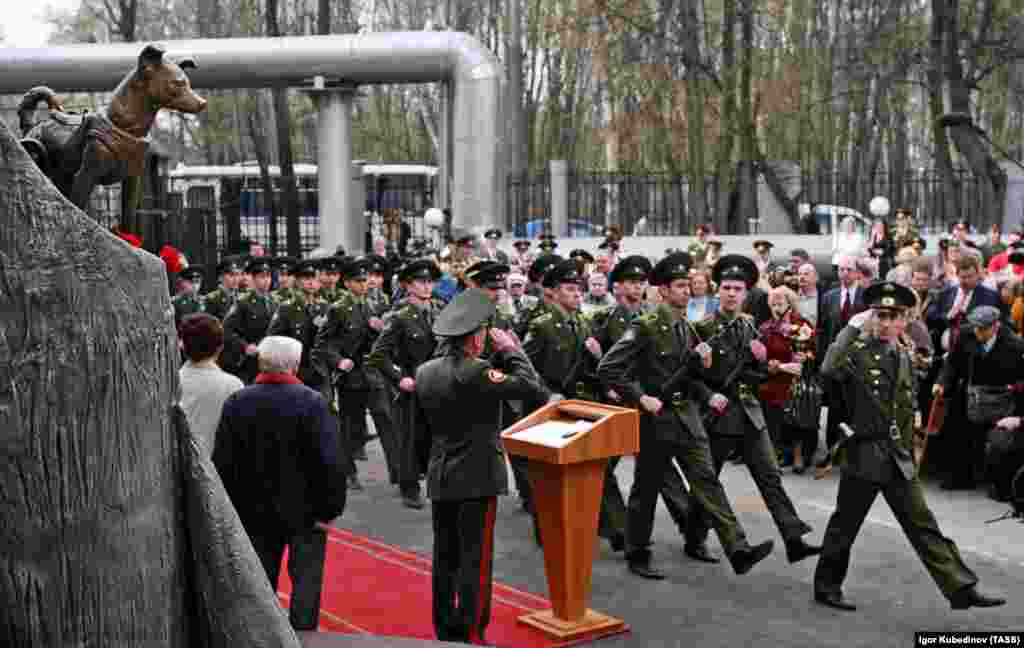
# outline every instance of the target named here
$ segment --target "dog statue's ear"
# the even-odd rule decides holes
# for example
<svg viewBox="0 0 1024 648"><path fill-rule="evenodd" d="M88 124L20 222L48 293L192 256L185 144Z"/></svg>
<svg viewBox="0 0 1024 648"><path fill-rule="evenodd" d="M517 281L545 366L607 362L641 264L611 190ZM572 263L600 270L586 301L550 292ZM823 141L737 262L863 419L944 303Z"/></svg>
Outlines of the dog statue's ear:
<svg viewBox="0 0 1024 648"><path fill-rule="evenodd" d="M138 65L141 68L147 65L158 64L162 62L165 51L161 46L153 44L148 44L142 51L139 56Z"/></svg>
<svg viewBox="0 0 1024 648"><path fill-rule="evenodd" d="M190 57L185 57L178 61L177 63L180 68L184 70L193 69L198 69L198 65L194 59Z"/></svg>

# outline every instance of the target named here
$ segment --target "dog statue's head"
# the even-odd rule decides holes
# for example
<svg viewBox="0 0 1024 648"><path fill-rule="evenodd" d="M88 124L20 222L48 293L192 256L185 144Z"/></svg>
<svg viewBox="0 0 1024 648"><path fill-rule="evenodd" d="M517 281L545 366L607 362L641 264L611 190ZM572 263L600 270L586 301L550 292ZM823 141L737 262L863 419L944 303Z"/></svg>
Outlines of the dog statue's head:
<svg viewBox="0 0 1024 648"><path fill-rule="evenodd" d="M166 57L164 49L157 45L148 44L139 55L136 80L144 84L146 95L161 107L192 114L201 112L207 106L207 101L192 90L190 81L184 70L197 68L195 61L190 58L183 58L175 62Z"/></svg>

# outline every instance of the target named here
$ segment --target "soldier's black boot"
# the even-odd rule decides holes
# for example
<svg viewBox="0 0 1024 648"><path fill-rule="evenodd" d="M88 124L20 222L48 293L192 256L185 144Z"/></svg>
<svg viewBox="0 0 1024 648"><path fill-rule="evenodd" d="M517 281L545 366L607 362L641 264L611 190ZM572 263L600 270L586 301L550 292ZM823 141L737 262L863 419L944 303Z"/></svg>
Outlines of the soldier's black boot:
<svg viewBox="0 0 1024 648"><path fill-rule="evenodd" d="M687 542L684 547L684 551L685 555L697 561L715 564L719 563L720 559L713 554L704 542Z"/></svg>
<svg viewBox="0 0 1024 648"><path fill-rule="evenodd" d="M856 611L856 605L846 600L843 596L841 592L815 592L815 601L826 606L845 611Z"/></svg>
<svg viewBox="0 0 1024 648"><path fill-rule="evenodd" d="M651 553L648 549L633 550L627 557L629 571L644 578L655 580L661 580L665 578L664 573L658 570L651 565Z"/></svg>
<svg viewBox="0 0 1024 648"><path fill-rule="evenodd" d="M808 557L822 553L822 546L818 545L811 545L807 543L801 538L786 541L786 550L787 558L789 563L795 563Z"/></svg>
<svg viewBox="0 0 1024 648"><path fill-rule="evenodd" d="M1007 602L1004 598L980 592L974 584L963 588L955 592L950 598L951 607L955 610L963 610L972 607L994 607L1003 605Z"/></svg>
<svg viewBox="0 0 1024 648"><path fill-rule="evenodd" d="M764 559L772 552L774 545L773 541L769 540L754 546L737 549L728 557L736 574L741 575L750 571L756 564Z"/></svg>

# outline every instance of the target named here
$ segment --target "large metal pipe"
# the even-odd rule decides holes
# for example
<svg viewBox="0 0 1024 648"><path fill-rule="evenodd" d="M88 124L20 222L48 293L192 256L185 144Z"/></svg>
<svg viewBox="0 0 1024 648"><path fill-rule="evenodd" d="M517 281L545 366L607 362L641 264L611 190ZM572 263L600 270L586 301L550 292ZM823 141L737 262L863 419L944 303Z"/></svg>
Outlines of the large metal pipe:
<svg viewBox="0 0 1024 648"><path fill-rule="evenodd" d="M161 42L171 57L192 56L200 66L189 75L196 88L246 88L279 86L308 87L316 75L355 84L451 82L454 89L451 139L453 144L451 205L455 224L466 229L499 225L504 189L499 161L504 129L500 119L503 70L495 55L474 38L463 33L422 31L298 37L190 40ZM60 92L95 92L112 90L137 59L142 43L118 43L36 48L0 48L0 93L20 93L36 85L46 85Z"/></svg>

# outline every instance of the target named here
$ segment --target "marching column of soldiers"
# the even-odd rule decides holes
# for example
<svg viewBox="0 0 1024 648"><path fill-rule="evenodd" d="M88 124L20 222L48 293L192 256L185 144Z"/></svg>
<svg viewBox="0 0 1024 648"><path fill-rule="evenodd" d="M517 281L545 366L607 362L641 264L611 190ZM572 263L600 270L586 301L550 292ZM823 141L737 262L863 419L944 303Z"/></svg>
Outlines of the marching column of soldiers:
<svg viewBox="0 0 1024 648"><path fill-rule="evenodd" d="M421 481L440 456L446 466L472 460L472 445L444 448L416 396L437 387L423 384L420 368L435 359L458 357L454 348L477 323L487 332L475 361L486 368L479 388L487 391L510 375L535 387L501 392L547 394L635 408L640 412L640 448L629 493L624 497L616 477L617 461L609 462L601 501L599 535L624 556L629 571L642 578L664 579L650 552L656 504L660 495L680 533L686 556L710 564L720 560L706 543L713 528L734 572L744 575L773 551L773 540L750 543L719 476L730 457L746 465L773 518L791 564L822 553L814 579L815 600L833 608L854 609L841 593L854 537L876 493L882 492L938 585L955 608L999 605L1004 601L976 589L977 577L964 565L953 542L942 535L925 501L911 456L917 373L896 340L919 301L913 290L891 281L876 282L862 292L874 329L858 320L844 327L830 347L821 349L822 373L841 391L854 432L829 453L837 462L845 460L838 501L821 547L803 539L811 532L783 486L778 454L758 395L760 385L779 369L777 360L769 360L753 311L765 296L763 276L753 259L738 254L716 256L709 272L717 291L717 309L695 322L687 318L695 258L708 259L707 250L671 251L655 265L643 256L625 256L606 273L611 305L582 310L587 271L599 272L582 253L566 259L554 254L557 242L545 236L537 259L527 255L528 241L519 241L511 265L490 246L487 259L462 254L407 259L397 266L379 255L314 259L225 258L217 267L218 286L203 296L201 269L189 267L179 275L173 303L176 321L198 311L223 319L226 339L221 367L248 383L256 377L255 348L265 335L289 335L304 344L299 379L324 394L337 418L350 488L362 489L357 461L366 460L365 443L379 437L390 481L406 508L424 509ZM478 412L478 402L459 403L467 425L497 419L492 441L501 455L499 432L544 402L482 399L497 412ZM484 297L461 322L458 312L446 317L442 335L436 325L447 305L439 290L443 278ZM524 509L535 515L528 460L506 456ZM449 375L466 394L474 387ZM492 244L501 234L493 229L486 234ZM472 469L458 479L474 479Z"/></svg>

